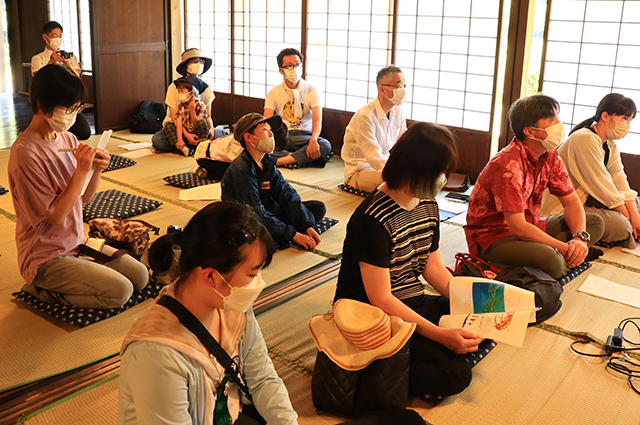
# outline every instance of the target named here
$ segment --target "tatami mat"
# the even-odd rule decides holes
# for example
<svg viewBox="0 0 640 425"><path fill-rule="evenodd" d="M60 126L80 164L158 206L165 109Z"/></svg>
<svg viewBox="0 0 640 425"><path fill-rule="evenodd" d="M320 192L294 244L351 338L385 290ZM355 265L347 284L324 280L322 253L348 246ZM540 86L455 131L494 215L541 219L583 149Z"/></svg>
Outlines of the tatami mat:
<svg viewBox="0 0 640 425"><path fill-rule="evenodd" d="M2 298L0 313L0 354L2 361L2 372L0 376L0 391L12 387L66 371L95 361L118 352L123 338L133 322L138 318L151 302L151 300L142 303L116 316L80 329L74 327L37 311L23 303Z"/></svg>
<svg viewBox="0 0 640 425"><path fill-rule="evenodd" d="M116 423L118 406L118 394L119 376L72 395L29 416L25 423L29 425L47 425L54 424L77 425L112 425ZM302 425L334 425L345 421L345 419L317 412L313 406L310 395L311 379L308 375L299 372L275 359L273 363L278 375L282 378L289 393L293 408L299 416L298 423Z"/></svg>
<svg viewBox="0 0 640 425"><path fill-rule="evenodd" d="M153 134L139 133L132 133L128 130L121 130L113 133L112 136L115 139L124 139L125 141L140 142L151 142Z"/></svg>
<svg viewBox="0 0 640 425"><path fill-rule="evenodd" d="M601 259L605 261L609 261L622 264L626 267L631 267L640 270L640 257L635 255L623 252L619 246L608 249L600 247L599 248L603 250L604 254Z"/></svg>
<svg viewBox="0 0 640 425"><path fill-rule="evenodd" d="M24 423L30 425L49 425L53 424L76 425L114 425L117 420L118 398L118 378L114 377L106 382L101 382L89 388L72 395L31 415Z"/></svg>
<svg viewBox="0 0 640 425"><path fill-rule="evenodd" d="M327 163L324 168L309 167L300 169L292 170L283 167L279 169L286 180L324 189L339 195L344 196L363 199L362 197L345 192L338 188L339 184L344 183L344 163L339 156L335 156Z"/></svg>
<svg viewBox="0 0 640 425"><path fill-rule="evenodd" d="M608 335L613 334L613 329L618 326L621 320L628 317L636 317L640 315L638 309L616 302L603 299L578 291L578 289L589 275L594 275L626 286L640 289L640 274L617 268L609 265L593 262L592 267L564 286L564 292L561 297L564 305L557 314L546 322L551 325L555 325L571 331L588 332L600 339L606 341Z"/></svg>
<svg viewBox="0 0 640 425"><path fill-rule="evenodd" d="M468 252L464 231L461 227L443 222L440 226L440 236L439 247L441 258L445 267L449 267L451 270L455 270L455 254L462 252Z"/></svg>
<svg viewBox="0 0 640 425"><path fill-rule="evenodd" d="M637 425L640 411L640 396L632 392L625 380L606 372L603 362L577 356L569 350L570 339L535 328L528 328L523 348L519 349L505 344L500 344L481 362L473 370L473 379L470 387L458 395L447 398L438 407L431 407L422 401L414 400L412 405L431 425L507 424L511 425L528 424L598 424Z"/></svg>
<svg viewBox="0 0 640 425"><path fill-rule="evenodd" d="M325 257L297 248L290 248L278 251L274 254L271 265L267 268L262 270L261 274L263 278L269 286L296 275L313 267L327 260Z"/></svg>
<svg viewBox="0 0 640 425"><path fill-rule="evenodd" d="M316 353L316 347L311 337L308 327L308 322L314 315L323 314L332 309L331 303L335 294L337 279L334 279L262 315L258 319L263 335L268 347L283 353L292 361L303 361Z"/></svg>
<svg viewBox="0 0 640 425"><path fill-rule="evenodd" d="M355 198L345 197L314 189L293 183L292 185L300 195L303 201L312 200L316 200L324 202L327 210L326 216L339 220L337 224L326 232L320 235L321 242L316 249L335 255L342 253L343 245L346 234L346 227L351 216L355 210L364 198Z"/></svg>

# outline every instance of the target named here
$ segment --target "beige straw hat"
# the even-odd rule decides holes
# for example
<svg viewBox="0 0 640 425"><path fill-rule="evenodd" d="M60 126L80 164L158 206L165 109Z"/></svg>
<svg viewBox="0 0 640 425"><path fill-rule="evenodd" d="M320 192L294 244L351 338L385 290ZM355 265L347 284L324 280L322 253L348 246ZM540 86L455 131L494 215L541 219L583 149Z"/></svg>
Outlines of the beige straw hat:
<svg viewBox="0 0 640 425"><path fill-rule="evenodd" d="M190 48L183 52L181 56L181 61L176 68L176 71L180 74L184 76L186 75L187 63L189 61L196 58L204 60L204 66L202 74L206 73L212 64L212 59L208 57L202 55L201 51L196 48Z"/></svg>
<svg viewBox="0 0 640 425"><path fill-rule="evenodd" d="M354 300L348 299L340 299L334 303L333 310L323 315L314 316L309 323L310 332L319 350L324 352L330 359L345 370L361 370L375 360L389 357L395 354L406 344L416 327L416 323L407 323L397 317L389 316L377 307Z"/></svg>

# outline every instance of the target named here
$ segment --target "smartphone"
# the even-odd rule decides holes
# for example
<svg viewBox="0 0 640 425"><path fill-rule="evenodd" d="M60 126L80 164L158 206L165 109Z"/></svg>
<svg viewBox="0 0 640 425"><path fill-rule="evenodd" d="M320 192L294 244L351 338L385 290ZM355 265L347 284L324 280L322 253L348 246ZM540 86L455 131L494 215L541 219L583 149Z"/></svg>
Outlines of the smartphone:
<svg viewBox="0 0 640 425"><path fill-rule="evenodd" d="M447 198L464 201L468 202L469 200L470 195L461 193L459 193L451 192L444 196Z"/></svg>
<svg viewBox="0 0 640 425"><path fill-rule="evenodd" d="M557 280L553 278L548 274L541 269L535 267L527 266L522 267L532 276L539 282L543 283L552 284L558 284Z"/></svg>

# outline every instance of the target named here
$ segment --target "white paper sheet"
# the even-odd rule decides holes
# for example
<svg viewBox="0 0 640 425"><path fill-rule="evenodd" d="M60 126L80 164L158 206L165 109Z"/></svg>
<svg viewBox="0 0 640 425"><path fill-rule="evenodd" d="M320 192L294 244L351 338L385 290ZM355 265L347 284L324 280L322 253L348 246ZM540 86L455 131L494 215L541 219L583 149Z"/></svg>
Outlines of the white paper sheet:
<svg viewBox="0 0 640 425"><path fill-rule="evenodd" d="M583 283L577 291L582 292L601 298L617 302L637 308L640 308L640 289L635 288L618 284L594 275L590 275Z"/></svg>
<svg viewBox="0 0 640 425"><path fill-rule="evenodd" d="M103 132L98 144L97 148L101 149L105 149L107 145L113 131L111 130L107 130ZM88 173L82 188L81 194L84 195L84 194L93 175L95 170L95 164L89 173Z"/></svg>
<svg viewBox="0 0 640 425"><path fill-rule="evenodd" d="M640 245L638 245L635 249L621 248L621 251L627 253L632 254L636 256L640 257Z"/></svg>
<svg viewBox="0 0 640 425"><path fill-rule="evenodd" d="M445 328L463 328L468 330L481 337L491 339L521 348L522 347L530 315L530 311L517 311L513 312L482 314L448 315L442 316L439 322L439 326Z"/></svg>
<svg viewBox="0 0 640 425"><path fill-rule="evenodd" d="M209 184L179 191L179 201L202 200L217 200L221 199L221 187L220 183Z"/></svg>
<svg viewBox="0 0 640 425"><path fill-rule="evenodd" d="M148 148L152 147L152 143L150 142L143 142L139 143L134 143L119 145L117 146L124 149L130 151L146 148Z"/></svg>
<svg viewBox="0 0 640 425"><path fill-rule="evenodd" d="M136 150L122 154L120 156L129 158L133 159L142 157L150 155L153 155L154 152L150 149L143 149L141 150Z"/></svg>
<svg viewBox="0 0 640 425"><path fill-rule="evenodd" d="M452 213L457 214L467 211L468 207L468 203L464 202L457 202L448 200L443 197L437 196L436 199L439 209L445 211Z"/></svg>

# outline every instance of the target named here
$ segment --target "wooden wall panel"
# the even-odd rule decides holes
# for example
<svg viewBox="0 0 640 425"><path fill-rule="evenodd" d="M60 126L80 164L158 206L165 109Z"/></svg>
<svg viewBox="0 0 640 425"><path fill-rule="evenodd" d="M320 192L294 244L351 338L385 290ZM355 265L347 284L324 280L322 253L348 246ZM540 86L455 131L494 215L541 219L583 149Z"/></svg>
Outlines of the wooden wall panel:
<svg viewBox="0 0 640 425"><path fill-rule="evenodd" d="M155 102L164 103L166 89L164 72L151 72L133 78L130 70L155 69L162 69L165 65L165 52L139 52L104 55L100 60L105 64L101 66L100 77L101 94L97 94L97 101L96 108L101 120L99 132L108 129L118 130L129 128L129 115L137 112L142 101L147 100Z"/></svg>
<svg viewBox="0 0 640 425"><path fill-rule="evenodd" d="M627 175L629 184L632 189L640 193L640 156L626 153L621 153L621 157L623 164L625 172Z"/></svg>
<svg viewBox="0 0 640 425"><path fill-rule="evenodd" d="M168 67L167 38L168 28L167 5L166 0L102 0L91 3L93 58L93 73L95 78L96 116L96 133L108 129L123 129L129 127L129 115L137 111L142 101L164 102L170 74Z"/></svg>
<svg viewBox="0 0 640 425"><path fill-rule="evenodd" d="M32 56L41 52L46 47L42 37L42 27L48 21L47 0L6 0L8 26L7 33L10 50L11 71L13 76L13 84L14 92L28 91L31 81L30 68L23 68L21 64L30 62Z"/></svg>

